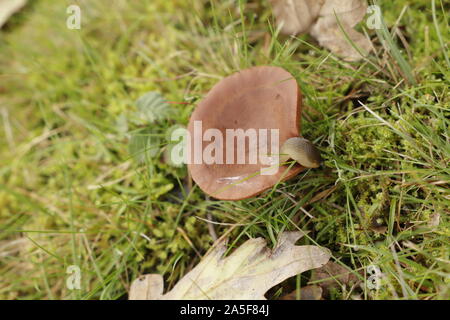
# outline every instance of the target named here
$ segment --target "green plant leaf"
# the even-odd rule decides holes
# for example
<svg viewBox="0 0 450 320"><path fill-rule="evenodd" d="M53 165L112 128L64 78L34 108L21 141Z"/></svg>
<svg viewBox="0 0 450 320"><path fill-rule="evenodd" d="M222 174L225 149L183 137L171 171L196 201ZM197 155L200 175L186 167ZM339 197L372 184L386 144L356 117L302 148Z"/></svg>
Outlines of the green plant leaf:
<svg viewBox="0 0 450 320"><path fill-rule="evenodd" d="M161 94L154 91L152 91L145 94L138 99L136 103L138 110L139 117L144 119L149 123L153 123L157 121L165 120L171 116L173 110L172 109Z"/></svg>
<svg viewBox="0 0 450 320"><path fill-rule="evenodd" d="M132 134L129 144L129 151L133 158L139 163L144 162L147 157L153 158L157 155L160 149L161 142L161 138L152 129L147 127L136 131Z"/></svg>

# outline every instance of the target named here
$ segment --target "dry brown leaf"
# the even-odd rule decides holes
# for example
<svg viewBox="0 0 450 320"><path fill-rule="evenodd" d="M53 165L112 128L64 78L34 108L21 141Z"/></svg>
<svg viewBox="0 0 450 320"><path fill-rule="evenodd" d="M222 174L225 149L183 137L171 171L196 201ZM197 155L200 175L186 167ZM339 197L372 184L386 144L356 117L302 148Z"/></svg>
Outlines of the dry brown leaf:
<svg viewBox="0 0 450 320"><path fill-rule="evenodd" d="M340 265L331 261L321 267L316 269L312 271L310 282L311 282L322 287L325 296L329 294L330 289L349 285L354 284L359 282L358 277L354 275L351 271Z"/></svg>
<svg viewBox="0 0 450 320"><path fill-rule="evenodd" d="M27 0L0 0L0 28L5 24L11 15L18 11L26 4Z"/></svg>
<svg viewBox="0 0 450 320"><path fill-rule="evenodd" d="M130 287L129 300L176 300L185 299L202 300L206 299L225 300L263 300L266 292L271 288L288 278L314 268L318 268L326 264L331 256L328 249L315 246L296 246L295 242L302 236L302 232L286 232L281 234L277 246L271 250L266 246L266 242L262 237L248 240L227 257L222 257L227 249L226 240L219 241L211 251L203 258L201 262L181 279L169 293L163 294L163 280L162 276L155 274L144 275L134 281Z"/></svg>
<svg viewBox="0 0 450 320"><path fill-rule="evenodd" d="M300 294L300 300L321 300L322 298L323 289L320 286L316 285L307 285L309 286L301 287ZM298 292L294 291L282 297L281 300L297 300L297 293Z"/></svg>
<svg viewBox="0 0 450 320"><path fill-rule="evenodd" d="M311 27L318 16L321 8L326 0L271 0L274 15L277 19L278 26L281 26L281 32L285 34L296 34L308 32Z"/></svg>
<svg viewBox="0 0 450 320"><path fill-rule="evenodd" d="M374 231L375 233L384 234L388 229L388 227L383 225L376 225L374 226L370 226L370 230Z"/></svg>
<svg viewBox="0 0 450 320"><path fill-rule="evenodd" d="M278 23L281 27L281 32L285 34L296 34L309 32L321 45L347 61L355 61L359 60L371 50L372 46L369 40L362 34L352 28L361 21L366 13L367 7L366 1L362 0L271 0L273 11ZM360 54L346 38L345 33L361 52Z"/></svg>

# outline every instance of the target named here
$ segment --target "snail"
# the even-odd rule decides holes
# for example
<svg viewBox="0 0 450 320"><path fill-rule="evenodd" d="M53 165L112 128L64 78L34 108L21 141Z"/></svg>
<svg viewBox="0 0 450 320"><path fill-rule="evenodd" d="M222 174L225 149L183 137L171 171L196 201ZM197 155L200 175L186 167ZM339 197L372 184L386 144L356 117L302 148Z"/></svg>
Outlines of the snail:
<svg viewBox="0 0 450 320"><path fill-rule="evenodd" d="M315 168L319 167L322 160L319 152L312 142L302 137L294 137L285 141L281 148L280 153L280 163L284 163L290 159L294 160L304 167L309 168Z"/></svg>

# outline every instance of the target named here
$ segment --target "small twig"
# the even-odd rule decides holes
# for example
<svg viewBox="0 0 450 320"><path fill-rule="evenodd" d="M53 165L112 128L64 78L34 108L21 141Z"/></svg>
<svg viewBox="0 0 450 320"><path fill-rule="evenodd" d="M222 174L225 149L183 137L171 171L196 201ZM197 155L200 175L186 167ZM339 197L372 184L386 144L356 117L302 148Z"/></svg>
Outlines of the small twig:
<svg viewBox="0 0 450 320"><path fill-rule="evenodd" d="M199 217L200 216L196 216L194 217L200 220L205 221L205 222L217 225L230 226L234 226L232 227L239 226L246 226L247 224L232 223L218 222L217 222L203 218Z"/></svg>
<svg viewBox="0 0 450 320"><path fill-rule="evenodd" d="M196 248L193 243L190 239L186 233L181 227L177 227L177 230L188 243L192 248L200 259L202 256L198 250Z"/></svg>
<svg viewBox="0 0 450 320"><path fill-rule="evenodd" d="M207 217L209 221L207 221L208 230L210 235L214 242L215 241L218 239L218 238L214 228L213 222L213 218L211 214L209 213L208 212Z"/></svg>
<svg viewBox="0 0 450 320"><path fill-rule="evenodd" d="M2 107L1 109L2 119L3 117L3 122L5 133L6 139L9 145L10 149L14 149L15 145L13 136L13 132L11 128L8 109L5 108L7 107Z"/></svg>

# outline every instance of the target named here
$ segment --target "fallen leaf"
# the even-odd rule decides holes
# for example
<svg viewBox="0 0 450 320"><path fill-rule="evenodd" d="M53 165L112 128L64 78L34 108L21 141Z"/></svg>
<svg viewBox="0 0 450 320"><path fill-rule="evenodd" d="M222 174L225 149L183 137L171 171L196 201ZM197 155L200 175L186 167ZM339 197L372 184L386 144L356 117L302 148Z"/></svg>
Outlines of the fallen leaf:
<svg viewBox="0 0 450 320"><path fill-rule="evenodd" d="M283 34L295 35L296 34L308 32L310 28L314 23L318 16L321 8L326 0L271 0L273 11L279 25Z"/></svg>
<svg viewBox="0 0 450 320"><path fill-rule="evenodd" d="M301 287L300 292L300 300L321 300L322 298L323 289L320 286L316 285L309 285L307 286ZM296 290L282 297L281 300L297 300L297 292Z"/></svg>
<svg viewBox="0 0 450 320"><path fill-rule="evenodd" d="M266 241L262 238L249 239L228 256L222 257L227 250L226 240L219 240L211 251L205 255L201 262L189 272L167 293L163 295L163 279L161 275L151 274L140 277L132 283L129 295L130 300L175 300L186 299L201 300L205 299L224 300L265 300L264 295L268 290L286 279L311 269L320 267L326 264L331 256L328 249L315 246L296 246L295 242L302 236L302 232L286 232L281 234L277 246L271 250L266 246Z"/></svg>
<svg viewBox="0 0 450 320"><path fill-rule="evenodd" d="M17 254L22 250L23 250L25 246L28 241L26 238L18 238L20 239L10 240L6 240L0 241L0 258L4 258L9 256L13 256Z"/></svg>
<svg viewBox="0 0 450 320"><path fill-rule="evenodd" d="M334 262L330 261L323 266L312 271L310 282L320 286L323 290L324 295L328 296L330 289L358 283L359 281L358 277L346 268Z"/></svg>
<svg viewBox="0 0 450 320"><path fill-rule="evenodd" d="M274 14L277 20L277 24L281 27L281 33L293 35L309 32L318 42L321 46L325 47L335 54L347 61L355 61L359 60L370 52L372 48L370 41L362 34L353 29L365 16L367 8L367 3L363 0L271 0ZM362 53L358 52L347 39L346 35Z"/></svg>
<svg viewBox="0 0 450 320"><path fill-rule="evenodd" d="M26 4L27 0L0 0L0 28L4 25L11 16L18 11Z"/></svg>

